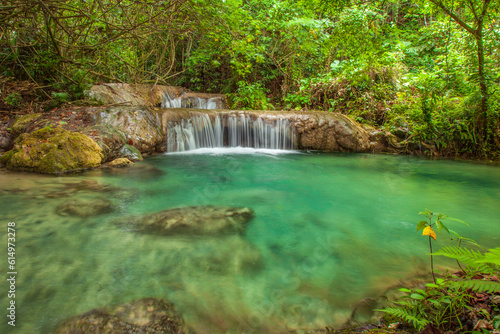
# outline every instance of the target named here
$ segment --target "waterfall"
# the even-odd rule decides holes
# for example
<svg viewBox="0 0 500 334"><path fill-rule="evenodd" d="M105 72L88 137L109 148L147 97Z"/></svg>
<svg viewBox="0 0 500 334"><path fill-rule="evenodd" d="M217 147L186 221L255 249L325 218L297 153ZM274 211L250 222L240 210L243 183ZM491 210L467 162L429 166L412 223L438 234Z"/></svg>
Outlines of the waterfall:
<svg viewBox="0 0 500 334"><path fill-rule="evenodd" d="M183 119L179 122L168 122L167 127L167 152L171 152L186 151L201 148L236 147L246 147L272 149L295 149L295 130L287 119L264 119L260 116L256 118L246 114L216 114L212 120L208 114L199 113L193 115L188 119Z"/></svg>
<svg viewBox="0 0 500 334"><path fill-rule="evenodd" d="M185 96L184 97L185 93L176 98L172 98L168 93L166 93L160 107L167 108L183 108L206 109L217 109L218 105L217 101L221 98L213 97L206 99L198 97L189 96Z"/></svg>

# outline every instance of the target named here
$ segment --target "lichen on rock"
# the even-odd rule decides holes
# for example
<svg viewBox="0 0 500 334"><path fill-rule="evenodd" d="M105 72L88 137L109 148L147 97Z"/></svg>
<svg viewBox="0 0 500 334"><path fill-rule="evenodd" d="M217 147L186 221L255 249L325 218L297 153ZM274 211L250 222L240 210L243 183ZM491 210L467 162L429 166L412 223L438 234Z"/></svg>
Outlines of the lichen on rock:
<svg viewBox="0 0 500 334"><path fill-rule="evenodd" d="M46 173L58 173L86 169L96 167L100 165L103 157L102 150L97 143L87 136L76 132L70 132L61 128L54 128L46 127L28 134L28 133L21 134L15 141L13 149L5 153L0 159L0 163L4 164L8 169Z"/></svg>

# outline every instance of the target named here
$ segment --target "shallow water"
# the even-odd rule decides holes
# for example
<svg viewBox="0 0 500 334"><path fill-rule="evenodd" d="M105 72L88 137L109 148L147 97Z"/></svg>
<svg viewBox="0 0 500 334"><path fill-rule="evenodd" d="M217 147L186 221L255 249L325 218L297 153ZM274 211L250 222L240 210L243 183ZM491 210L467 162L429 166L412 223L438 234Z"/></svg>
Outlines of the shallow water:
<svg viewBox="0 0 500 334"><path fill-rule="evenodd" d="M195 154L172 154L155 156L126 169L96 170L82 174L57 177L0 171L0 219L3 223L1 249L6 249L7 221L16 222L16 333L51 333L62 320L95 308L152 296L172 301L188 323L199 333L271 333L284 329L312 329L327 325L340 326L351 314L353 307L365 297L375 297L386 288L402 280L425 274L428 269L427 241L415 227L421 217L418 213L426 208L467 221L471 227L451 222L449 227L477 241L485 248L498 247L500 243L498 220L500 213L500 168L481 164L451 161L432 161L410 157L361 154L330 154L265 151L257 152L248 150L200 151ZM244 235L214 237L184 236L172 237L140 234L120 228L112 222L124 216L137 215L177 207L208 204L251 207L256 216L248 225ZM56 212L57 205L74 198L111 200L116 211L89 218L62 216ZM0 302L4 311L8 304L6 281L1 286ZM450 237L440 233L434 247L451 244ZM97 180L103 188L80 187L82 180ZM1 333L13 332L4 316L0 328ZM447 264L438 258L438 266Z"/></svg>

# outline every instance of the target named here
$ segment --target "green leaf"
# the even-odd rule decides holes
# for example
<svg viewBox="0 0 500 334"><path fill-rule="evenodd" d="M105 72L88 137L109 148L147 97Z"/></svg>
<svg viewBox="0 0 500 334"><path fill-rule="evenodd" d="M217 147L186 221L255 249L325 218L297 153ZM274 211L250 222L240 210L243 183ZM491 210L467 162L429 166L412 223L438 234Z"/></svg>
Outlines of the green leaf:
<svg viewBox="0 0 500 334"><path fill-rule="evenodd" d="M425 221L419 221L419 223L417 225L417 231L421 230L422 229L426 227L424 226L428 223Z"/></svg>
<svg viewBox="0 0 500 334"><path fill-rule="evenodd" d="M470 227L470 225L464 221L456 218L454 218L449 217L446 219L456 221L464 224L469 227Z"/></svg>
<svg viewBox="0 0 500 334"><path fill-rule="evenodd" d="M410 289L404 288L400 288L399 291L404 292L410 293L413 291Z"/></svg>
<svg viewBox="0 0 500 334"><path fill-rule="evenodd" d="M425 285L428 287L435 288L439 288L439 285L433 283L429 283Z"/></svg>
<svg viewBox="0 0 500 334"><path fill-rule="evenodd" d="M426 298L420 294L416 293L414 293L409 296L413 299L415 299L422 300Z"/></svg>
<svg viewBox="0 0 500 334"><path fill-rule="evenodd" d="M440 221L442 220L437 220L436 222L438 230L439 233L442 229L443 229L447 231L449 234L449 231L447 227Z"/></svg>

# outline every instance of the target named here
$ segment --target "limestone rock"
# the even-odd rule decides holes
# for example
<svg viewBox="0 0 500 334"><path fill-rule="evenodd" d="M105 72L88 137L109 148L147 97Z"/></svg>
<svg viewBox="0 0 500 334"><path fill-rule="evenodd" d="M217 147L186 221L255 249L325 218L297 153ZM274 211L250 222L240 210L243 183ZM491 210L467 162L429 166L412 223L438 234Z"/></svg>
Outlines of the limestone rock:
<svg viewBox="0 0 500 334"><path fill-rule="evenodd" d="M110 154L110 158L122 157L118 152L123 149L123 145L126 144L133 146L143 154L153 154L151 153L162 151L161 147L165 145L165 136L160 115L161 113L151 108L143 107L112 107L99 111L101 112L95 115L98 126L108 128L106 136L114 138L114 134L118 134L120 141L118 145L115 138L108 143L114 147L111 151L119 151L113 155Z"/></svg>
<svg viewBox="0 0 500 334"><path fill-rule="evenodd" d="M128 166L132 164L133 164L133 162L126 158L119 158L114 160L109 163L109 166L114 167L123 167Z"/></svg>
<svg viewBox="0 0 500 334"><path fill-rule="evenodd" d="M126 218L120 221L116 221L117 225L140 232L165 235L186 234L200 234L205 235L228 234L241 232L244 230L245 224L253 218L253 211L248 208L222 207L210 206L194 206L192 207L174 208L143 216Z"/></svg>
<svg viewBox="0 0 500 334"><path fill-rule="evenodd" d="M120 151L120 153L121 157L126 158L131 161L134 161L143 160L143 158L139 150L133 146L125 144Z"/></svg>
<svg viewBox="0 0 500 334"><path fill-rule="evenodd" d="M97 143L85 135L75 132L70 132L61 128L44 128L28 134L24 133L15 140L13 149L5 153L0 159L0 163L5 164L8 169L47 173L58 173L77 170L92 168L100 165L103 157L102 150Z"/></svg>
<svg viewBox="0 0 500 334"><path fill-rule="evenodd" d="M76 199L72 199L65 202L59 205L56 210L59 215L65 216L70 215L70 216L85 217L95 216L106 213L110 212L114 209L110 201L105 199L85 200Z"/></svg>
<svg viewBox="0 0 500 334"><path fill-rule="evenodd" d="M181 316L177 314L173 304L164 301L160 299L150 298L145 298L116 307L112 310L102 309L94 309L82 315L71 318L67 320L57 328L56 334L89 334L93 333L106 334L127 334L131 333L140 334L176 334L189 333Z"/></svg>
<svg viewBox="0 0 500 334"><path fill-rule="evenodd" d="M330 151L368 152L370 148L369 137L367 131L362 128L361 125L344 115L336 113L316 112L300 113L291 117L292 124L296 127L298 137L298 148Z"/></svg>
<svg viewBox="0 0 500 334"><path fill-rule="evenodd" d="M14 138L18 137L21 133L28 132L28 128L32 125L33 125L34 121L38 119L41 115L40 113L37 113L33 114L28 114L24 115L17 119L15 123L12 126L12 138Z"/></svg>

